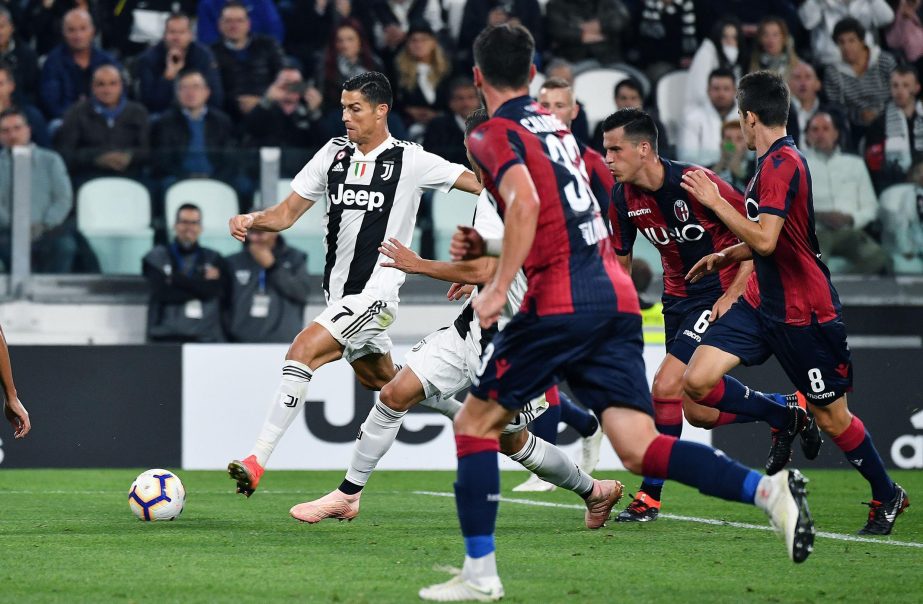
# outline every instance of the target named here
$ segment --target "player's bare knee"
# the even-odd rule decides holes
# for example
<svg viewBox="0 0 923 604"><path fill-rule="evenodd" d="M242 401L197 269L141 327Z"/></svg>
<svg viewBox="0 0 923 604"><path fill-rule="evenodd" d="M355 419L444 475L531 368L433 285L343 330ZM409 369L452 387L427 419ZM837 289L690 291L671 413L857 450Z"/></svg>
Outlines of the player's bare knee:
<svg viewBox="0 0 923 604"><path fill-rule="evenodd" d="M362 386L368 390L379 391L383 389L390 381L390 376L373 375L357 375L358 380Z"/></svg>
<svg viewBox="0 0 923 604"><path fill-rule="evenodd" d="M406 401L402 400L399 389L393 385L393 382L389 382L382 387L379 394L379 399L382 404L395 411L406 411L411 405L406 404Z"/></svg>
<svg viewBox="0 0 923 604"><path fill-rule="evenodd" d="M652 397L656 399L679 399L683 393L683 383L682 374L668 372L658 373L654 378L652 386Z"/></svg>
<svg viewBox="0 0 923 604"><path fill-rule="evenodd" d="M837 436L843 433L849 426L852 420L852 415L844 405L840 406L831 405L826 407L812 406L812 410L819 428L824 432L832 436Z"/></svg>

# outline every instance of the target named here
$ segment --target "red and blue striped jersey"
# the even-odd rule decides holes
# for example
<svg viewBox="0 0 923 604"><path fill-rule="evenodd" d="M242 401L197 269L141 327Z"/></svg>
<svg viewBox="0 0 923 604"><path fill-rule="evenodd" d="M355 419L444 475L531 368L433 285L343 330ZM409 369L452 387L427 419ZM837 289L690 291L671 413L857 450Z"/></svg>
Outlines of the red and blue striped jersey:
<svg viewBox="0 0 923 604"><path fill-rule="evenodd" d="M594 149L578 141L578 145L581 150L582 157L589 177L591 191L599 204L603 218L608 224L609 216L608 208L611 192L616 183L602 155Z"/></svg>
<svg viewBox="0 0 923 604"><path fill-rule="evenodd" d="M841 305L827 268L821 260L815 227L811 178L807 162L795 146L792 138L787 136L776 141L758 161L756 174L750 182L745 193L747 216L751 221L758 221L760 214L772 214L785 219L774 252L766 257L753 253L755 271L748 282L744 296L746 300L768 318L791 325L804 326L815 320L822 323L839 318L841 311Z"/></svg>
<svg viewBox="0 0 923 604"><path fill-rule="evenodd" d="M508 169L516 164L525 166L533 181L541 203L534 242L523 266L529 284L521 309L542 315L584 313L640 313L638 298L629 276L619 265L609 241L609 231L602 217L599 204L591 189L588 174L575 138L557 118L549 114L526 95L508 101L498 108L492 118L474 130L469 139L469 150L482 171L485 186L497 202L500 215L504 218L507 204L499 193L499 184Z"/></svg>
<svg viewBox="0 0 923 604"><path fill-rule="evenodd" d="M648 191L627 183L618 183L613 190L609 211L613 246L617 254L624 255L631 253L638 230L660 253L664 276L664 297L688 298L697 297L716 299L728 288L737 273L738 265L730 266L695 283L686 282L685 276L701 258L740 242L737 238L716 215L681 187L682 175L687 171L702 169L718 186L721 196L741 213L745 214L743 198L741 193L710 170L693 165L660 158L664 171L663 185L656 191Z"/></svg>

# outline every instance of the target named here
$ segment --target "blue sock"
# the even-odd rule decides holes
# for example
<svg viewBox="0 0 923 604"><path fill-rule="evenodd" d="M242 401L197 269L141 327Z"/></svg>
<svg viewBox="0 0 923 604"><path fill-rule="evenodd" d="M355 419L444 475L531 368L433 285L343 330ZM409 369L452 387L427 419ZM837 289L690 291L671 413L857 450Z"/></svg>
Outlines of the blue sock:
<svg viewBox="0 0 923 604"><path fill-rule="evenodd" d="M668 471L668 478L696 488L702 493L728 500L753 504L757 486L762 477L761 474L746 467L709 446L686 441L675 441L669 460Z"/></svg>
<svg viewBox="0 0 923 604"><path fill-rule="evenodd" d="M761 419L774 428L781 429L787 428L791 420L791 413L782 395L767 395L747 387L732 377L725 375L715 388L704 398L697 402L726 412L745 415Z"/></svg>
<svg viewBox="0 0 923 604"><path fill-rule="evenodd" d="M893 481L889 475L871 438L863 423L857 416L853 416L850 424L842 434L833 438L834 443L843 451L847 459L853 466L870 484L872 491L872 498L880 502L890 501L894 496L895 490Z"/></svg>
<svg viewBox="0 0 923 604"><path fill-rule="evenodd" d="M456 505L467 555L473 558L480 558L494 551L494 533L499 501L500 482L496 451L483 451L458 457L457 480L455 484Z"/></svg>
<svg viewBox="0 0 923 604"><path fill-rule="evenodd" d="M549 407L545 412L530 424L530 430L535 436L552 444L556 444L558 433L558 427L562 413L560 404Z"/></svg>
<svg viewBox="0 0 923 604"><path fill-rule="evenodd" d="M599 423L595 416L590 412L573 402L563 391L559 393L560 399L561 421L575 429L584 438L591 436L598 429Z"/></svg>

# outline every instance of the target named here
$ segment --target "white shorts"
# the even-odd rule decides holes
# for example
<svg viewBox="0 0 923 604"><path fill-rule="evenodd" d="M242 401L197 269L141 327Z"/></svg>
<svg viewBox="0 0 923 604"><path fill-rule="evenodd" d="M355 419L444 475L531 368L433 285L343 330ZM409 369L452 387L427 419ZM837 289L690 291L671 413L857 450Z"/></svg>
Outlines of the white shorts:
<svg viewBox="0 0 923 604"><path fill-rule="evenodd" d="M392 344L386 330L395 320L397 313L397 302L377 299L367 294L361 293L344 297L329 304L325 310L315 318L314 322L322 326L344 347L343 358L351 363L355 360L370 354L384 354L390 352Z"/></svg>
<svg viewBox="0 0 923 604"><path fill-rule="evenodd" d="M405 363L414 373L422 384L425 398L438 396L444 400L471 386L471 373L477 369L478 360L476 354L472 355L472 346L460 337L453 324L428 335L414 346L405 358ZM517 415L502 431L508 434L526 429L527 425L546 411L549 405L544 394L523 407Z"/></svg>

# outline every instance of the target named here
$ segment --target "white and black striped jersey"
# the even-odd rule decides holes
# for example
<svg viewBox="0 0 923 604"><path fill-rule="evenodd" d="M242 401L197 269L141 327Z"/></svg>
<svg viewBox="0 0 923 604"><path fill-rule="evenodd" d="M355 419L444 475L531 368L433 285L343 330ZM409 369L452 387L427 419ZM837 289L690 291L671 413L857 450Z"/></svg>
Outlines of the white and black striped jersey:
<svg viewBox="0 0 923 604"><path fill-rule="evenodd" d="M326 253L323 285L328 303L346 296L364 292L378 299L397 301L399 289L406 275L397 269L380 267L380 263L387 259L377 251L381 243L392 236L410 248L418 208L423 189L449 190L466 168L458 164L454 164L426 151L418 144L389 138L368 154L363 154L345 136L331 139L306 165L292 181L292 188L301 197L318 202L325 200Z"/></svg>
<svg viewBox="0 0 923 604"><path fill-rule="evenodd" d="M455 323L455 327L461 337L465 339L478 357L495 332L502 329L520 309L527 289L527 282L524 272L520 269L510 287L506 304L495 327L482 334L478 318L470 303L478 293L476 287ZM494 202L485 188L477 200L473 225L476 231L485 239L502 239L504 234L504 225Z"/></svg>

